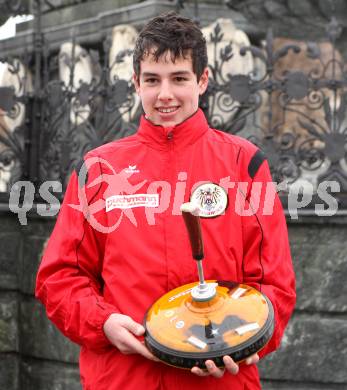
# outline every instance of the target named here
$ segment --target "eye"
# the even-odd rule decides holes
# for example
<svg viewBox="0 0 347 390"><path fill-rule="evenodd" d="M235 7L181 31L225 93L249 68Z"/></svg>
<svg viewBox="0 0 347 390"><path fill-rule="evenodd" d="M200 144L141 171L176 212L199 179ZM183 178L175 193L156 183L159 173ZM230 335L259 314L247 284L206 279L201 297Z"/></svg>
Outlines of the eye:
<svg viewBox="0 0 347 390"><path fill-rule="evenodd" d="M144 83L153 84L157 82L157 79L155 78L146 78L144 81L146 82Z"/></svg>
<svg viewBox="0 0 347 390"><path fill-rule="evenodd" d="M175 79L175 81L179 82L183 82L187 80L187 78L182 76L176 76Z"/></svg>

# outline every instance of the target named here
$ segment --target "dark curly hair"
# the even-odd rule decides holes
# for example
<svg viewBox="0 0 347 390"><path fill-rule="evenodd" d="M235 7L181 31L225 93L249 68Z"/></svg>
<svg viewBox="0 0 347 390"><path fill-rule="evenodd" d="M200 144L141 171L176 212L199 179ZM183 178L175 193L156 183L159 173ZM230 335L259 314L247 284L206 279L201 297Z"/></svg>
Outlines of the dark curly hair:
<svg viewBox="0 0 347 390"><path fill-rule="evenodd" d="M169 50L173 63L178 57L186 58L191 56L192 60L193 70L199 81L203 72L207 65L207 56L206 41L199 27L190 19L171 11L153 18L147 23L140 33L137 39L133 55L133 66L135 74L138 76L140 75L140 64L144 57L150 53L152 53L156 61L165 53Z"/></svg>

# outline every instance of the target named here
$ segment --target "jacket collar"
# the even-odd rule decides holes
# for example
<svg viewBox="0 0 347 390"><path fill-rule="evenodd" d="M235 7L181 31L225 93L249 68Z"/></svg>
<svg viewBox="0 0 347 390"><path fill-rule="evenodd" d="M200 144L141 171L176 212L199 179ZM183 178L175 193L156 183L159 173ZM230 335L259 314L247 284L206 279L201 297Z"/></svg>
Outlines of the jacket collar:
<svg viewBox="0 0 347 390"><path fill-rule="evenodd" d="M209 127L204 114L200 108L195 113L184 121L172 127L164 127L160 125L156 125L142 115L139 128L137 134L141 142L142 142L156 149L168 149L173 143L175 149L187 146L193 143L207 131Z"/></svg>

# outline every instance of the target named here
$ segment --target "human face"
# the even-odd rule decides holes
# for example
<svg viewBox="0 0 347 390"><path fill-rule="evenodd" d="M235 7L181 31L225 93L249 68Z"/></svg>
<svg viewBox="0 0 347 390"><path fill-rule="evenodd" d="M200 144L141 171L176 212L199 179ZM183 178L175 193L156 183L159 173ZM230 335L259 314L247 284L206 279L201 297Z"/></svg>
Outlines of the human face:
<svg viewBox="0 0 347 390"><path fill-rule="evenodd" d="M165 127L172 127L182 122L196 112L198 108L199 96L205 92L208 82L208 68L205 69L199 81L196 75L193 71L192 60L190 55L185 58L179 57L173 63L170 53L167 52L156 61L152 54L145 56L140 65L140 76L134 75L134 81L136 90L141 99L143 108L147 119L157 125L161 125Z"/></svg>

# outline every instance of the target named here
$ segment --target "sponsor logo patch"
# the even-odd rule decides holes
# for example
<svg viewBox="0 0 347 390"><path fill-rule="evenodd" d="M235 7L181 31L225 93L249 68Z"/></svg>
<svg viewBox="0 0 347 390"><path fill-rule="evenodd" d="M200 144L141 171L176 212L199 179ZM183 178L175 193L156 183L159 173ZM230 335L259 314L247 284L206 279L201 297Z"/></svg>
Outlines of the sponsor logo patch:
<svg viewBox="0 0 347 390"><path fill-rule="evenodd" d="M131 195L116 195L106 198L106 213L114 209L128 209L138 207L159 207L159 194L135 194Z"/></svg>
<svg viewBox="0 0 347 390"><path fill-rule="evenodd" d="M221 187L213 183L204 183L196 188L192 194L190 201L199 206L199 213L200 217L210 218L218 216L224 213L228 203L228 197L226 191Z"/></svg>

